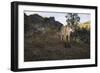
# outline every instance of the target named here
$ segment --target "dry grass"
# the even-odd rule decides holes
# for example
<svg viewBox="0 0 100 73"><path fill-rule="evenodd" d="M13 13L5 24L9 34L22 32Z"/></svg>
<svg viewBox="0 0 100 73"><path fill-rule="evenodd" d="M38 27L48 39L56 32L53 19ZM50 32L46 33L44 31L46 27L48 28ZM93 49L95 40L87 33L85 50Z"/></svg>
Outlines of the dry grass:
<svg viewBox="0 0 100 73"><path fill-rule="evenodd" d="M90 58L90 49L89 45L85 44L80 42L81 43L73 42L69 43L71 44L71 47L67 47L66 49L64 42L59 39L60 38L55 36L58 36L54 33L52 33L48 32L50 33L40 34L34 34L30 37L23 37L25 38L24 45L25 43L24 49L25 47L24 52L24 61L38 61L53 60L57 60L72 59L85 59Z"/></svg>

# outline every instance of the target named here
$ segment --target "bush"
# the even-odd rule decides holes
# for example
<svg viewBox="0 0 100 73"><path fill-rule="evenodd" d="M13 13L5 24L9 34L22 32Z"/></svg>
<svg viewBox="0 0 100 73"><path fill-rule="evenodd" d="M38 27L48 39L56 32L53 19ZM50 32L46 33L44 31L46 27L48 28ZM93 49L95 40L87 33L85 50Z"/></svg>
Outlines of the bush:
<svg viewBox="0 0 100 73"><path fill-rule="evenodd" d="M77 40L84 43L90 44L90 30L88 30L84 28L80 28L76 30L75 33L76 40Z"/></svg>

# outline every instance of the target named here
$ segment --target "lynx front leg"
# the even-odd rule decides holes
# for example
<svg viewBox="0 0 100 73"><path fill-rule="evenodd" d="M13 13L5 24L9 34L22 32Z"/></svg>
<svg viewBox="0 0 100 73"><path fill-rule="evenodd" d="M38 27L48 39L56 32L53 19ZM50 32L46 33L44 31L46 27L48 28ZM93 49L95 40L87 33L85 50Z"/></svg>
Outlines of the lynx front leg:
<svg viewBox="0 0 100 73"><path fill-rule="evenodd" d="M68 42L70 42L70 35L68 35Z"/></svg>

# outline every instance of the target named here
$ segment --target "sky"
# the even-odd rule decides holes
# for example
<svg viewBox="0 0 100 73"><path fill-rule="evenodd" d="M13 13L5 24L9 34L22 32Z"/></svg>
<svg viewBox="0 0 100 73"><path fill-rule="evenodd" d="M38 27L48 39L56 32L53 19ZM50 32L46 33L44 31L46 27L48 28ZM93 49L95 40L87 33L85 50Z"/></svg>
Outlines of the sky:
<svg viewBox="0 0 100 73"><path fill-rule="evenodd" d="M67 15L67 11L66 13L62 12L57 13L59 12L44 12L30 11L25 11L24 13L29 16L30 15L34 14L38 14L42 16L43 17L55 17L56 22L57 21L60 21L63 25L67 25L66 18L65 16ZM84 22L92 20L91 19L91 15L89 14L84 13L86 14L83 13L78 13L78 15L80 18L80 23L84 23Z"/></svg>

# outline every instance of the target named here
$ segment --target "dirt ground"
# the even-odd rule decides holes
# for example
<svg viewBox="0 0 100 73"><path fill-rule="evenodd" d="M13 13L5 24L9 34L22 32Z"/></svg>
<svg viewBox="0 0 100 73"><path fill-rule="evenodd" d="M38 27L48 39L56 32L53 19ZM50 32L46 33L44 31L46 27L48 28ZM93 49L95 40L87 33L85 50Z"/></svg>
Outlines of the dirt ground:
<svg viewBox="0 0 100 73"><path fill-rule="evenodd" d="M24 42L25 47L24 45L24 61L40 61L55 60L62 60L77 59L86 59L90 58L90 48L88 44L84 43L71 42L70 45L72 46L68 47L65 47L65 46L64 42L59 39L55 34L48 34L44 35L38 34L36 35L31 36L33 37L24 37L25 41Z"/></svg>

